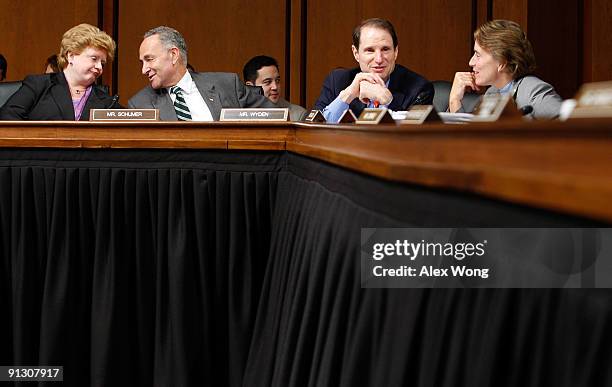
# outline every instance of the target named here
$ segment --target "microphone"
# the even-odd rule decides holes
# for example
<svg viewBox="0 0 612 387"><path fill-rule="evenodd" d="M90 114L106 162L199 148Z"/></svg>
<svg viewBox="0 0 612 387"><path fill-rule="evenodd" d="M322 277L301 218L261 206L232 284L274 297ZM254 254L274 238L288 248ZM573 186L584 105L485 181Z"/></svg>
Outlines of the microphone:
<svg viewBox="0 0 612 387"><path fill-rule="evenodd" d="M110 104L107 108L107 109L111 109L114 105L116 105L117 102L119 98L119 95L117 94L112 97L112 100Z"/></svg>
<svg viewBox="0 0 612 387"><path fill-rule="evenodd" d="M519 109L523 116L525 116L532 113L534 111L533 106L529 105L525 105Z"/></svg>

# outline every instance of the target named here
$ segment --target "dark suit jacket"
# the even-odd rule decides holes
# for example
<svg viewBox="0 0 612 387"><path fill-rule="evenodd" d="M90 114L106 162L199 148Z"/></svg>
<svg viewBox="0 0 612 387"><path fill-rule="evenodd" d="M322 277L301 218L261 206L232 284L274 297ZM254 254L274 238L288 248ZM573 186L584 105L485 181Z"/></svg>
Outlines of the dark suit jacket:
<svg viewBox="0 0 612 387"><path fill-rule="evenodd" d="M245 108L254 107L273 108L277 107L265 97L257 93L251 88L246 87L235 73L218 73L214 72L200 73L190 72L191 76L210 111L214 120L219 120L222 108ZM128 100L128 108L154 108L160 110L160 120L165 121L178 121L172 101L166 88L154 89L149 85Z"/></svg>
<svg viewBox="0 0 612 387"><path fill-rule="evenodd" d="M393 72L391 73L388 87L394 97L388 108L395 111L402 110L407 110L412 104L433 104L434 90L432 84L422 76L400 65L396 64ZM341 69L334 70L329 74L325 80L319 97L315 104L315 109L322 110L332 102L339 94L343 90L350 85L356 75L361 72L360 68L354 68L349 70ZM366 106L357 98L350 103L350 108L357 117Z"/></svg>
<svg viewBox="0 0 612 387"><path fill-rule="evenodd" d="M74 110L68 85L63 72L58 73L26 76L20 89L14 94L10 98L0 110L0 119L5 120L74 120ZM112 104L113 100L101 87L94 85L91 93L87 101L80 119L82 121L88 121L90 110L107 108ZM116 103L113 108L122 108Z"/></svg>

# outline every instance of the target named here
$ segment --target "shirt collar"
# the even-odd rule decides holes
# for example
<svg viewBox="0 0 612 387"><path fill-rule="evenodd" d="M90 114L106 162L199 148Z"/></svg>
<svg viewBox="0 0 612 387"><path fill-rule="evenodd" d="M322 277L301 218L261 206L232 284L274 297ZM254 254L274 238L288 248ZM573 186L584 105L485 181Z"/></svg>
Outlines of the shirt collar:
<svg viewBox="0 0 612 387"><path fill-rule="evenodd" d="M505 94L509 93L512 89L514 81L510 81L510 82L500 89L499 88L499 93L501 94Z"/></svg>
<svg viewBox="0 0 612 387"><path fill-rule="evenodd" d="M189 71L186 71L184 75L181 79L176 85L177 86L181 88L185 94L190 94L193 90L194 83L191 76ZM170 91L171 87L167 88L167 90L170 95Z"/></svg>

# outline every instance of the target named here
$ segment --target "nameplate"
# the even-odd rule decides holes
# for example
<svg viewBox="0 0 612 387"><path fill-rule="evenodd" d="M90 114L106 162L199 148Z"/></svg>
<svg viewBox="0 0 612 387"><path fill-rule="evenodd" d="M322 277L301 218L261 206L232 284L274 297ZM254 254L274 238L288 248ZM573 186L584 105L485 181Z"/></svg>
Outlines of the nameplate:
<svg viewBox="0 0 612 387"><path fill-rule="evenodd" d="M341 116L338 122L341 123L354 123L357 121L357 117L354 114L350 108L348 110L347 108Z"/></svg>
<svg viewBox="0 0 612 387"><path fill-rule="evenodd" d="M221 110L220 121L288 121L289 117L289 108L268 108L264 109L254 108L226 108Z"/></svg>
<svg viewBox="0 0 612 387"><path fill-rule="evenodd" d="M309 112L309 113L304 120L304 121L309 122L313 122L322 123L326 122L326 120L323 114L320 110L314 109Z"/></svg>
<svg viewBox="0 0 612 387"><path fill-rule="evenodd" d="M89 121L159 121L159 109L91 109Z"/></svg>
<svg viewBox="0 0 612 387"><path fill-rule="evenodd" d="M515 104L511 94L495 94L483 95L479 104L476 108L473 117L471 121L486 122L496 121L502 118L521 118L522 115Z"/></svg>
<svg viewBox="0 0 612 387"><path fill-rule="evenodd" d="M392 123L396 123L389 112L387 108L365 108L359 116L356 122L358 124L371 124Z"/></svg>
<svg viewBox="0 0 612 387"><path fill-rule="evenodd" d="M433 105L413 105L405 112L405 116L400 120L395 120L399 124L421 124L431 122L441 122L441 118L435 110Z"/></svg>
<svg viewBox="0 0 612 387"><path fill-rule="evenodd" d="M608 117L612 117L612 81L603 82L588 83L581 86L575 98L576 101L576 105L568 118L587 118Z"/></svg>

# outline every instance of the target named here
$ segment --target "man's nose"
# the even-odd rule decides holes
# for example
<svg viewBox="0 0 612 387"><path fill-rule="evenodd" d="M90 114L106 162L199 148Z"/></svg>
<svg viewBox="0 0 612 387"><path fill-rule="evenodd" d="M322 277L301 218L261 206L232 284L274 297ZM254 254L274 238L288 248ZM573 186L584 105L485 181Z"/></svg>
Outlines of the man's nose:
<svg viewBox="0 0 612 387"><path fill-rule="evenodd" d="M377 50L375 54L375 61L380 63L381 62L383 61L383 55L382 51L378 50Z"/></svg>

